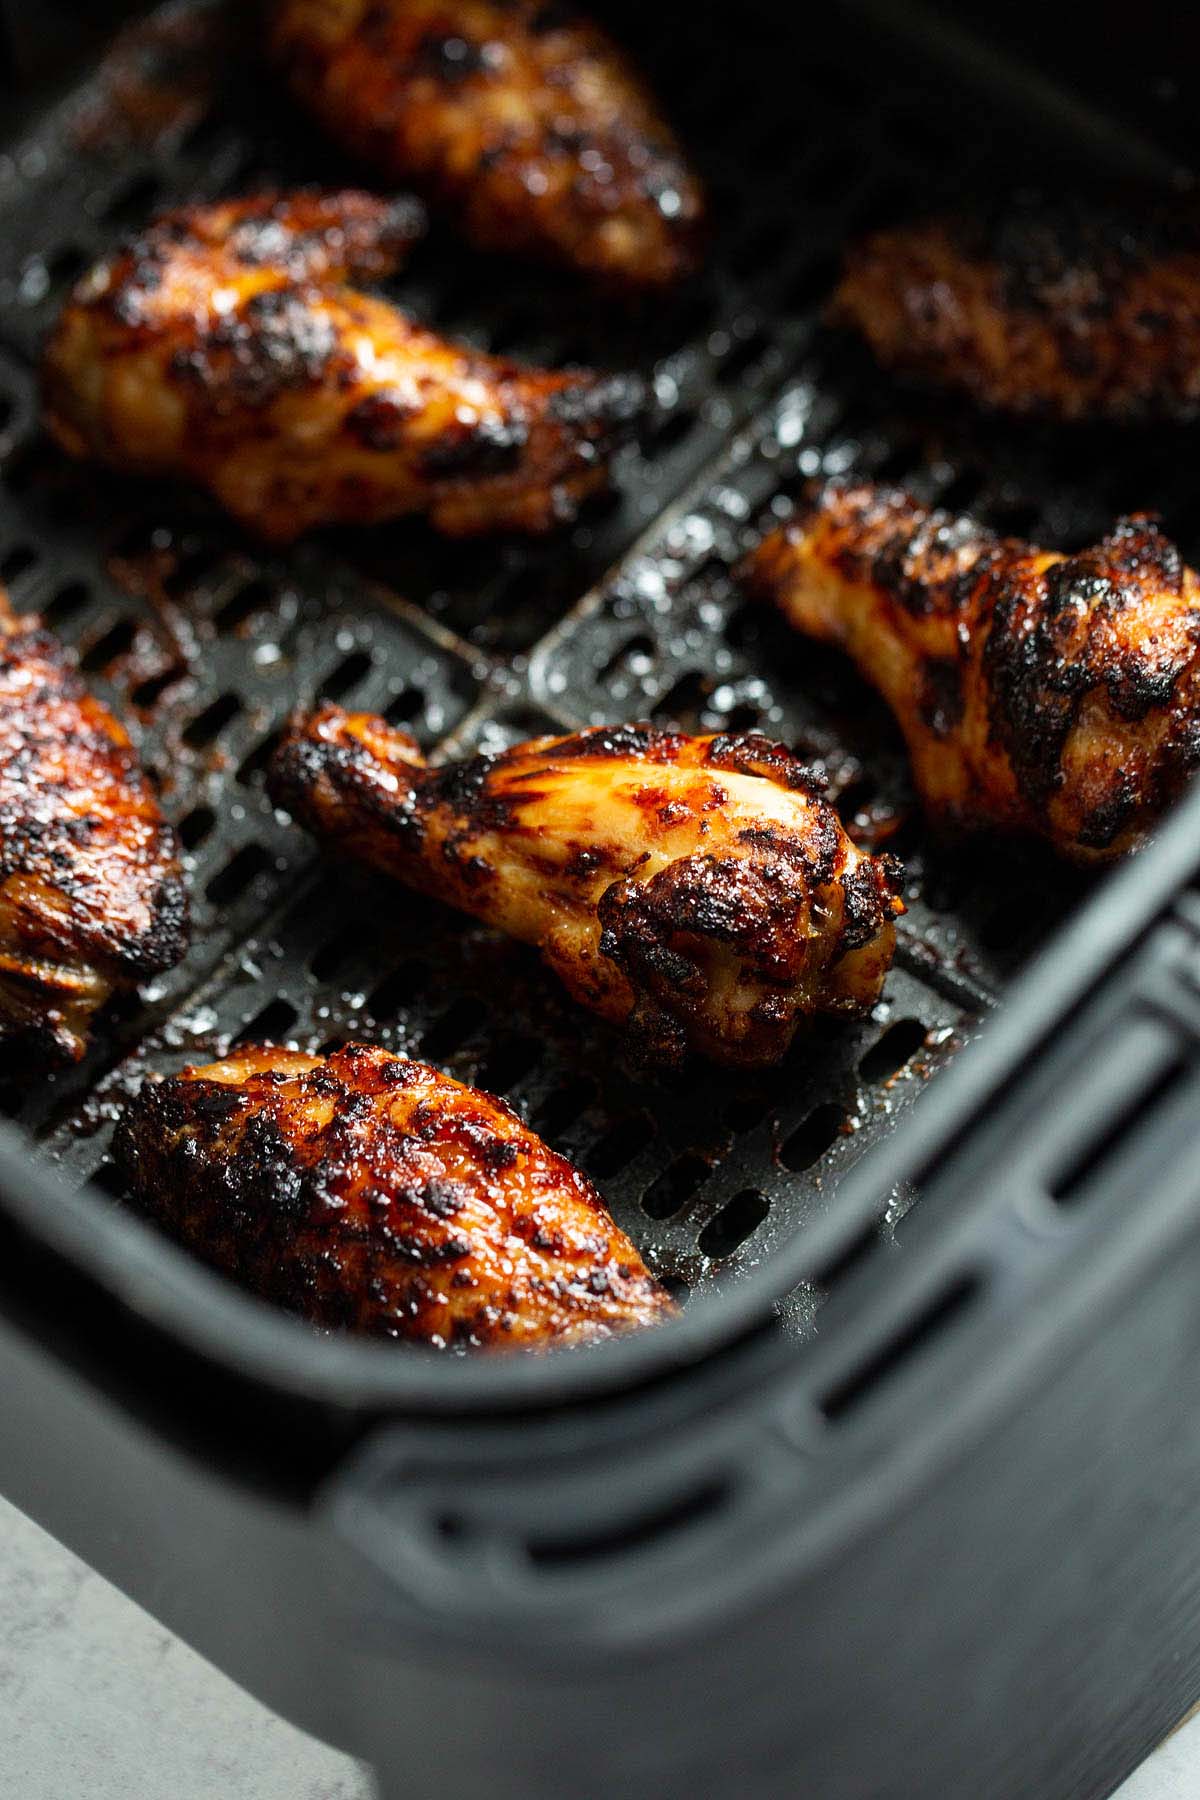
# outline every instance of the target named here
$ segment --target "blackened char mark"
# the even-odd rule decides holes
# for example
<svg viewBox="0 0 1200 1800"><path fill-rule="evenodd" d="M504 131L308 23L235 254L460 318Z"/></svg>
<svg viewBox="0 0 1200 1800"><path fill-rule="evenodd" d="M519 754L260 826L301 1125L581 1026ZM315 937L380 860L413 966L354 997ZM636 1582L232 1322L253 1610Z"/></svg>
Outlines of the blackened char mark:
<svg viewBox="0 0 1200 1800"><path fill-rule="evenodd" d="M519 468L522 454L529 441L529 425L519 412L513 410L502 417L485 417L473 420L456 420L421 457L421 474L431 481L474 479L511 474Z"/></svg>
<svg viewBox="0 0 1200 1800"><path fill-rule="evenodd" d="M721 734L713 738L706 752L705 761L712 767L762 778L790 791L820 800L825 790L825 783L817 772L786 746L757 732Z"/></svg>

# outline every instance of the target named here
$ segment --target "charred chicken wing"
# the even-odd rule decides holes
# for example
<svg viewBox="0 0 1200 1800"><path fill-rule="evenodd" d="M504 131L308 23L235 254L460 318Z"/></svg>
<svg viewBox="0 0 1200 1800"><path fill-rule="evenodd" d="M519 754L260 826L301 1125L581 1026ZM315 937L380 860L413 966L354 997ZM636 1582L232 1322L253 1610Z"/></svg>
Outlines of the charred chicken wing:
<svg viewBox="0 0 1200 1800"><path fill-rule="evenodd" d="M1174 197L1170 202L1142 205L1127 217L1082 206L1013 205L960 219L938 219L875 234L850 253L834 305L835 313L862 333L882 364L967 393L987 408L1066 419L1195 418L1200 412L1200 211Z"/></svg>
<svg viewBox="0 0 1200 1800"><path fill-rule="evenodd" d="M498 755L430 769L409 737L374 717L326 707L294 725L277 752L270 781L275 799L330 844L537 947L577 1000L632 1031L644 1052L673 1061L689 1047L734 1065L768 1063L783 1055L803 1015L819 1012L858 1014L876 1001L892 957L897 900L892 863L859 853L803 765L782 747L756 735L689 738L646 726L602 727L568 737L537 739Z"/></svg>
<svg viewBox="0 0 1200 1800"><path fill-rule="evenodd" d="M68 452L134 471L187 477L208 489L244 524L268 539L284 542L322 523L369 523L420 511L448 534L504 528L539 531L571 516L580 501L606 481L606 455L637 413L642 389L634 380L531 369L448 343L412 323L391 304L346 285L353 275L378 276L392 268L420 225L411 202L385 202L359 193L302 193L190 208L165 217L83 280L69 301L44 355L44 392L49 429Z"/></svg>
<svg viewBox="0 0 1200 1800"><path fill-rule="evenodd" d="M768 537L748 561L747 578L805 634L842 646L891 705L906 738L919 788L931 813L960 827L995 826L1039 834L1075 861L1108 859L1136 846L1200 760L1200 583L1151 517L1123 518L1097 546L1067 557L995 535L972 520L930 510L900 491L839 479L813 491L794 520Z"/></svg>
<svg viewBox="0 0 1200 1800"><path fill-rule="evenodd" d="M364 1045L349 1045L324 1058L267 1046L239 1048L226 1059L144 1087L118 1128L113 1151L141 1207L200 1257L265 1297L325 1327L445 1348L538 1348L589 1341L666 1319L676 1310L587 1179L533 1134L503 1102L460 1084L429 1066Z"/></svg>
<svg viewBox="0 0 1200 1800"><path fill-rule="evenodd" d="M481 247L538 254L615 282L649 287L673 281L693 267L703 202L699 186L643 84L605 34L562 4L533 0L279 0L274 12L273 43L295 92L336 138L391 179L413 183L457 215L470 238Z"/></svg>
<svg viewBox="0 0 1200 1800"><path fill-rule="evenodd" d="M106 708L87 693L58 640L32 618L15 618L0 595L0 1047L17 1047L36 1064L78 1060L84 1053L92 1017L116 989L129 987L178 961L185 944L186 902L177 843L135 758L127 733Z"/></svg>

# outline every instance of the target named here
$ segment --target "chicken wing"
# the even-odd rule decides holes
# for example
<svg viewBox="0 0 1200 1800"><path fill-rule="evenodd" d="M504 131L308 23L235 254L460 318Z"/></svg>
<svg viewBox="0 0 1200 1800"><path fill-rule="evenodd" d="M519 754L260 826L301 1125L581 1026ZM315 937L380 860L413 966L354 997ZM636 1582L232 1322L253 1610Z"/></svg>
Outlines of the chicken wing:
<svg viewBox="0 0 1200 1800"><path fill-rule="evenodd" d="M276 753L269 780L275 800L332 845L537 947L577 1000L631 1031L642 1053L673 1061L692 1047L720 1061L748 1065L777 1061L807 1013L859 1014L877 999L894 950L894 916L901 911L892 861L865 856L850 842L806 767L786 750L755 734L689 738L643 725L602 727L568 737L538 739L497 755L429 769L412 740L378 718L327 707L295 723Z"/></svg>
<svg viewBox="0 0 1200 1800"><path fill-rule="evenodd" d="M880 363L963 392L990 409L1066 419L1195 418L1200 411L1200 214L1174 196L1169 204L1144 205L1128 217L1075 205L1020 205L878 232L850 251L833 312L863 334Z"/></svg>
<svg viewBox="0 0 1200 1800"><path fill-rule="evenodd" d="M1200 582L1150 516L1123 518L1099 544L1069 557L997 536L971 520L928 509L900 491L837 479L811 492L794 520L768 537L745 565L748 584L777 603L800 631L843 647L887 700L904 731L919 789L931 814L959 827L995 826L1039 834L1074 861L1110 859L1137 845L1200 760Z"/></svg>
<svg viewBox="0 0 1200 1800"><path fill-rule="evenodd" d="M83 1056L93 1016L115 989L131 986L176 962L185 948L186 904L178 844L134 755L127 733L107 709L87 692L57 639L32 618L15 618L0 594L0 1048L18 1050L32 1066L76 1060Z"/></svg>
<svg viewBox="0 0 1200 1800"><path fill-rule="evenodd" d="M592 1341L669 1318L676 1309L586 1178L530 1131L504 1102L462 1085L428 1066L366 1045L349 1045L324 1058L266 1046L240 1048L228 1058L143 1087L118 1127L113 1150L139 1205L200 1257L266 1298L322 1326L442 1348L533 1349Z"/></svg>
<svg viewBox="0 0 1200 1800"><path fill-rule="evenodd" d="M168 215L85 278L68 302L44 356L44 390L48 427L68 453L137 471L185 477L206 487L249 529L280 543L324 522L369 523L420 511L448 534L503 528L540 531L571 516L581 500L606 482L606 456L639 412L642 385L631 379L531 369L448 343L412 323L390 303L345 285L351 275L379 276L393 267L419 227L419 208L355 193L301 193L192 208Z"/></svg>
<svg viewBox="0 0 1200 1800"><path fill-rule="evenodd" d="M469 237L483 248L534 253L615 282L650 287L674 281L694 267L704 203L699 185L645 87L605 33L553 0L281 0L274 9L273 43L292 86L332 135L391 179L413 183L455 212Z"/></svg>

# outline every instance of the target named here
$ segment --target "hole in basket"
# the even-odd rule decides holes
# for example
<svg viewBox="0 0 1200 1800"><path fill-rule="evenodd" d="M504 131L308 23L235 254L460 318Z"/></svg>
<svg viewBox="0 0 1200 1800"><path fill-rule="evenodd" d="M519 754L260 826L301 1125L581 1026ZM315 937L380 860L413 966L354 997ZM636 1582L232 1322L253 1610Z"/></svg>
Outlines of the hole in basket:
<svg viewBox="0 0 1200 1800"><path fill-rule="evenodd" d="M317 693L318 699L337 700L346 695L370 673L373 665L371 656L365 650L358 650L348 655L331 670L320 684Z"/></svg>
<svg viewBox="0 0 1200 1800"><path fill-rule="evenodd" d="M855 1409L875 1390L911 1361L923 1347L934 1340L957 1319L983 1290L983 1281L977 1275L964 1275L955 1280L910 1322L869 1355L829 1390L818 1402L819 1409L830 1422L839 1421Z"/></svg>
<svg viewBox="0 0 1200 1800"><path fill-rule="evenodd" d="M42 617L50 625L58 629L81 612L90 599L90 589L83 581L73 581L62 586L43 609Z"/></svg>
<svg viewBox="0 0 1200 1800"><path fill-rule="evenodd" d="M926 1028L916 1019L908 1018L895 1022L865 1054L859 1064L859 1074L868 1085L883 1084L901 1071L924 1044L927 1036Z"/></svg>
<svg viewBox="0 0 1200 1800"><path fill-rule="evenodd" d="M332 979L357 948L361 947L363 934L360 926L350 931L343 931L326 941L311 957L309 965L311 972L316 980L323 983Z"/></svg>
<svg viewBox="0 0 1200 1800"><path fill-rule="evenodd" d="M177 684L183 677L184 671L178 663L170 663L135 686L130 694L131 704L142 710L152 709L169 688Z"/></svg>
<svg viewBox="0 0 1200 1800"><path fill-rule="evenodd" d="M477 1070L476 1077L477 1084L489 1091L503 1093L512 1089L530 1073L541 1057L542 1046L539 1040L526 1036L515 1036L502 1040L489 1051Z"/></svg>
<svg viewBox="0 0 1200 1800"><path fill-rule="evenodd" d="M282 729L277 729L269 734L243 758L237 773L237 781L244 786L256 785L264 774L269 763L282 737Z"/></svg>
<svg viewBox="0 0 1200 1800"><path fill-rule="evenodd" d="M11 492L21 496L43 483L52 482L64 472L60 454L48 440L38 439L32 443L19 448L6 465L5 484Z"/></svg>
<svg viewBox="0 0 1200 1800"><path fill-rule="evenodd" d="M421 1038L422 1055L435 1062L442 1061L459 1049L479 1028L489 1016L488 1009L482 1001L472 996L462 996L439 1018L426 1029Z"/></svg>
<svg viewBox="0 0 1200 1800"><path fill-rule="evenodd" d="M36 547L29 544L22 543L14 546L0 559L0 580L10 584L16 581L37 562L39 553Z"/></svg>
<svg viewBox="0 0 1200 1800"><path fill-rule="evenodd" d="M113 194L103 209L101 216L106 223L117 225L139 225L152 214L161 189L158 177L151 173L143 173L121 185Z"/></svg>
<svg viewBox="0 0 1200 1800"><path fill-rule="evenodd" d="M596 1097L596 1083L585 1077L579 1077L556 1088L549 1094L536 1115L533 1126L540 1134L552 1138L560 1136L586 1111L593 1105Z"/></svg>
<svg viewBox="0 0 1200 1800"><path fill-rule="evenodd" d="M46 260L46 271L52 285L58 285L74 282L85 270L92 260L87 251L75 244L69 244L62 247Z"/></svg>
<svg viewBox="0 0 1200 1800"><path fill-rule="evenodd" d="M193 748L199 748L211 743L242 710L239 698L231 692L226 692L213 701L185 727L181 735L184 743Z"/></svg>
<svg viewBox="0 0 1200 1800"><path fill-rule="evenodd" d="M698 1238L698 1247L705 1256L715 1260L728 1257L756 1231L766 1217L769 1210L769 1201L759 1189L747 1188L735 1195L705 1226Z"/></svg>
<svg viewBox="0 0 1200 1800"><path fill-rule="evenodd" d="M813 1110L785 1141L780 1149L779 1158L784 1167L793 1172L800 1172L811 1167L831 1148L841 1134L845 1116L841 1108L832 1103L824 1103Z"/></svg>
<svg viewBox="0 0 1200 1800"><path fill-rule="evenodd" d="M260 844L247 844L237 851L230 861L211 879L205 891L208 899L218 905L228 904L241 897L254 882L273 867L272 858Z"/></svg>
<svg viewBox="0 0 1200 1800"><path fill-rule="evenodd" d="M694 669L681 676L653 709L654 719L666 721L683 729L689 729L695 725L709 698L713 685L711 678Z"/></svg>
<svg viewBox="0 0 1200 1800"><path fill-rule="evenodd" d="M136 634L133 622L126 618L118 621L80 656L80 666L86 673L94 673L104 669L131 648Z"/></svg>
<svg viewBox="0 0 1200 1800"><path fill-rule="evenodd" d="M421 714L424 706L424 696L420 690L414 687L406 687L391 698L382 715L390 725L397 726L409 724Z"/></svg>
<svg viewBox="0 0 1200 1800"><path fill-rule="evenodd" d="M202 806L194 809L185 816L178 828L178 835L185 850L192 850L206 838L215 824L215 813L210 807Z"/></svg>
<svg viewBox="0 0 1200 1800"><path fill-rule="evenodd" d="M527 1543L528 1556L535 1565L554 1568L618 1557L632 1551L643 1551L657 1540L674 1536L694 1527L728 1504L733 1489L727 1481L714 1479L633 1519L599 1529L578 1531L569 1536L530 1538Z"/></svg>
<svg viewBox="0 0 1200 1800"><path fill-rule="evenodd" d="M272 608L275 596L274 590L266 580L260 578L249 582L228 599L216 614L215 623L218 631L224 634L232 633L256 615Z"/></svg>
<svg viewBox="0 0 1200 1800"><path fill-rule="evenodd" d="M698 413L688 408L681 408L669 414L650 440L646 444L647 453L652 456L667 455L690 436L698 421Z"/></svg>
<svg viewBox="0 0 1200 1800"><path fill-rule="evenodd" d="M281 997L276 997L260 1010L242 1029L233 1040L234 1046L251 1043L276 1043L284 1040L295 1025L299 1016L296 1007Z"/></svg>
<svg viewBox="0 0 1200 1800"><path fill-rule="evenodd" d="M1086 1190L1115 1152L1127 1147L1134 1131L1148 1123L1185 1084L1193 1070L1184 1058L1175 1056L1156 1073L1142 1092L1129 1097L1127 1106L1108 1118L1099 1134L1084 1146L1048 1184L1049 1196L1061 1205L1077 1204L1086 1197Z"/></svg>
<svg viewBox="0 0 1200 1800"><path fill-rule="evenodd" d="M642 1196L642 1207L647 1216L657 1220L672 1217L695 1194L711 1174L710 1164L699 1152L689 1151L678 1158L652 1183Z"/></svg>
<svg viewBox="0 0 1200 1800"><path fill-rule="evenodd" d="M368 1004L371 1015L378 1021L385 1021L396 1016L422 992L429 980L432 971L426 961L411 959L402 963L385 977L370 993Z"/></svg>
<svg viewBox="0 0 1200 1800"><path fill-rule="evenodd" d="M656 1122L649 1113L638 1113L619 1120L594 1143L586 1158L589 1171L597 1180L610 1178L626 1167L655 1137L657 1130Z"/></svg>
<svg viewBox="0 0 1200 1800"><path fill-rule="evenodd" d="M760 329L735 347L730 354L720 365L717 372L718 380L724 385L729 385L746 377L753 366L765 355L769 345L769 340L765 332Z"/></svg>

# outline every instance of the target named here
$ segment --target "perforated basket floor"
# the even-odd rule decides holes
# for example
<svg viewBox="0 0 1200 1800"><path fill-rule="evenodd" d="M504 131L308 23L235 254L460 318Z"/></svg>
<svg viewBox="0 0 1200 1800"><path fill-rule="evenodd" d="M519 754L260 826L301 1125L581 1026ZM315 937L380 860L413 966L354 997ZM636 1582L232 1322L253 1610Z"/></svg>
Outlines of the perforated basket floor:
<svg viewBox="0 0 1200 1800"><path fill-rule="evenodd" d="M1183 537L1187 466L1173 443L996 429L897 391L818 322L837 246L868 223L1018 177L1046 154L1035 123L988 107L960 83L832 12L818 24L750 0L735 38L725 9L689 11L686 34L654 8L609 7L613 22L655 77L710 181L718 223L709 274L677 302L626 313L561 279L472 257L438 231L394 289L401 302L449 332L537 359L639 367L652 378L660 409L648 440L619 459L617 493L556 540L447 545L416 524L319 535L293 552L266 555L195 497L69 467L38 433L35 368L38 345L70 281L125 228L178 197L292 180L362 178L293 116L244 37L249 9L175 6L138 29L0 162L0 570L20 608L40 608L135 729L188 849L197 929L187 961L120 1014L83 1068L4 1095L8 1108L72 1174L118 1190L105 1150L114 1117L143 1074L211 1056L239 1037L271 1037L313 1047L357 1035L418 1054L509 1097L550 1141L586 1165L657 1271L681 1292L701 1292L762 1258L836 1201L839 1176L973 1029L1019 964L1081 889L1036 851L934 846L914 810L897 737L882 708L838 659L802 642L733 590L730 563L813 473L859 466L1053 543L1079 544L1125 506L1156 505ZM910 909L883 1004L858 1027L817 1026L775 1072L746 1078L695 1066L651 1084L625 1067L615 1035L567 1002L532 954L366 876L331 878L307 839L265 801L261 772L284 713L319 694L381 709L442 754L596 720L645 717L708 729L755 725L799 745L824 768L845 821L861 839L900 851L910 871ZM800 1324L817 1297L790 1299Z"/></svg>

